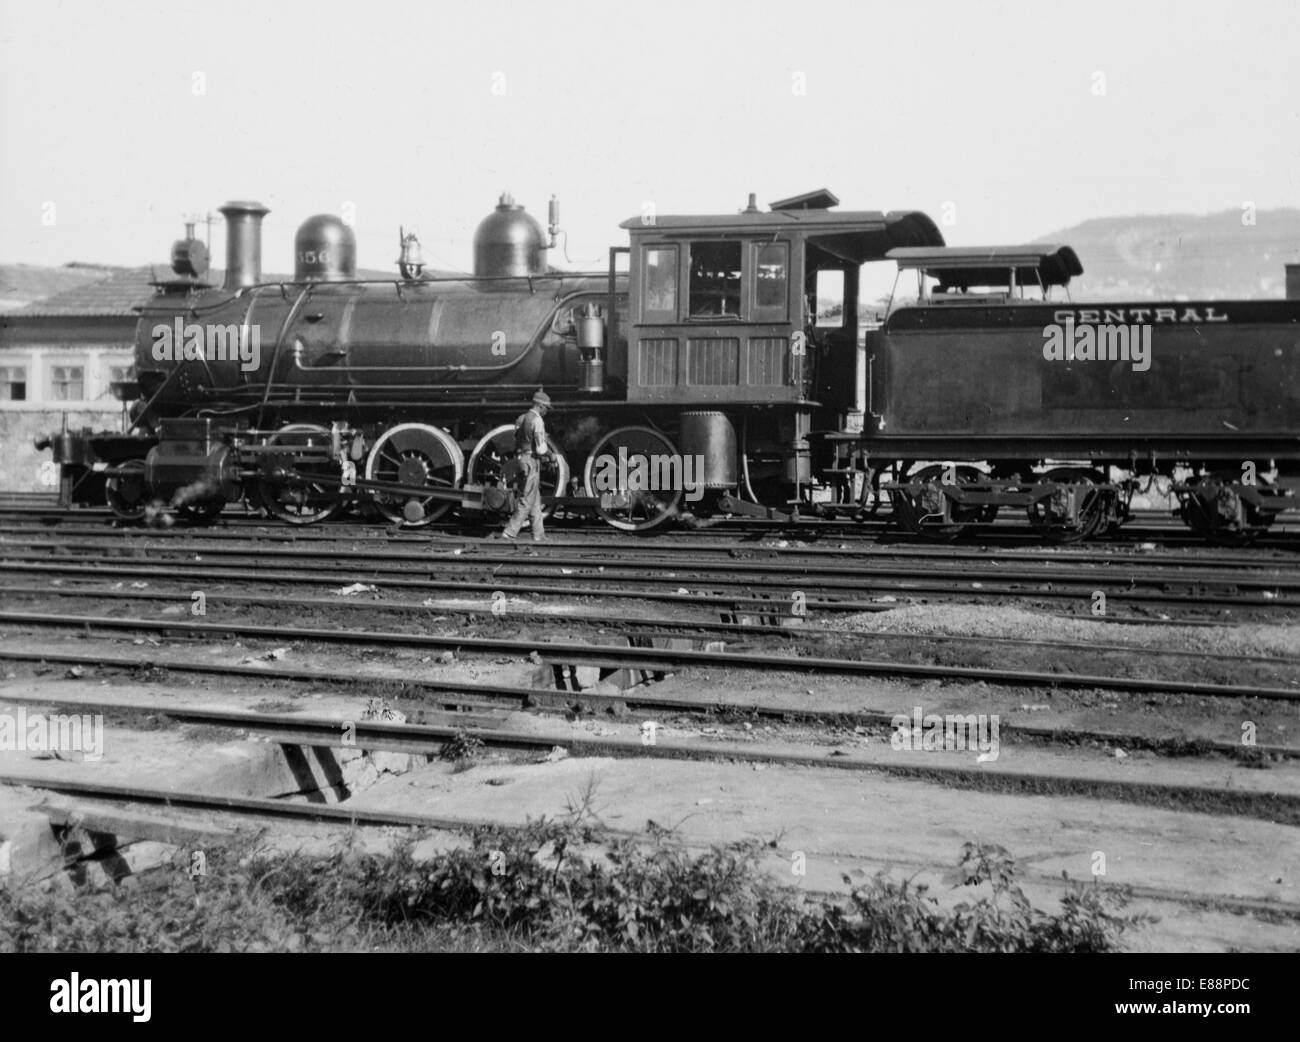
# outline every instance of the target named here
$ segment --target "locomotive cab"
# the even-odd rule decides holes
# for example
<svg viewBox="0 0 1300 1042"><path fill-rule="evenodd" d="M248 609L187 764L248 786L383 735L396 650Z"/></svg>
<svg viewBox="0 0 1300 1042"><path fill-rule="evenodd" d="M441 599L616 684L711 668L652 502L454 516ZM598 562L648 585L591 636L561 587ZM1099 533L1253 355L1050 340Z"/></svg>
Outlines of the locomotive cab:
<svg viewBox="0 0 1300 1042"><path fill-rule="evenodd" d="M630 233L630 259L627 397L631 403L707 409L716 419L699 429L710 431L708 444L682 444L682 452L700 455L714 470L709 487L727 487L727 474L739 474L753 500L796 499L811 480L814 442L823 433L839 429L862 392L858 359L858 271L865 262L881 260L896 246L942 246L942 236L930 218L922 213L833 212L839 200L825 189L773 203L765 213L753 201L739 214L713 217L644 215L622 223ZM725 458L739 452L741 467ZM694 439L693 426L682 437Z"/></svg>

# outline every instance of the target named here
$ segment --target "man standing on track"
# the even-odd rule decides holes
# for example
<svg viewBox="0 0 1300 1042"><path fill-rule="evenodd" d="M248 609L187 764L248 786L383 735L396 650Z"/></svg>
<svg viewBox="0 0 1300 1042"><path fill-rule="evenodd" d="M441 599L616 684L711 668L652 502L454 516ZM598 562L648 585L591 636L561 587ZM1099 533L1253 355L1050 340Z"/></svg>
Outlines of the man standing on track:
<svg viewBox="0 0 1300 1042"><path fill-rule="evenodd" d="M547 454L548 448L543 418L551 406L551 398L540 388L533 396L531 408L517 419L515 426L515 448L524 483L521 497L513 514L499 538L511 541L520 533L526 519L531 518L533 542L545 542L540 493L540 477L541 457Z"/></svg>

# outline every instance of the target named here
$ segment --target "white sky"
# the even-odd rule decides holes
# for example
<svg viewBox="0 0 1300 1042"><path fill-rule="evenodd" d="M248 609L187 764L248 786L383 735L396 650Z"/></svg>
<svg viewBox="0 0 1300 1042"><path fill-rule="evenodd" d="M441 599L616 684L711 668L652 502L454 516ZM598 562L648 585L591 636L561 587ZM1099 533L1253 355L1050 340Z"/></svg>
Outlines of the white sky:
<svg viewBox="0 0 1300 1042"><path fill-rule="evenodd" d="M851 209L923 209L939 221L951 201L957 221L942 230L954 245L1020 242L1095 216L1300 205L1300 8L1285 2L888 3L807 0L591 2L224 0L113 3L0 0L0 262L164 262L186 214L201 214L232 198L258 199L273 209L265 225L264 270L290 271L292 232L305 217L354 203L361 266L389 269L396 257L398 223L419 231L430 265L467 269L472 230L507 188L543 222L549 194L559 194L575 266L602 266L607 246L626 242L617 225L652 200L659 213L734 213L754 190L761 203L826 185ZM212 241L219 266L224 250L219 218Z"/></svg>

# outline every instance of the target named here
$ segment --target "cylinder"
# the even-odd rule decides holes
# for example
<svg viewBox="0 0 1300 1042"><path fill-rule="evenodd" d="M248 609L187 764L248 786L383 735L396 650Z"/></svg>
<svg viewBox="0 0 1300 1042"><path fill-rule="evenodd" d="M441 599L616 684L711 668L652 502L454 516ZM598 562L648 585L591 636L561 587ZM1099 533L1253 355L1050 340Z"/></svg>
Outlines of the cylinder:
<svg viewBox="0 0 1300 1042"><path fill-rule="evenodd" d="M270 210L257 202L243 201L231 201L220 207L220 211L227 221L225 290L237 290L254 285L261 280L261 221Z"/></svg>
<svg viewBox="0 0 1300 1042"><path fill-rule="evenodd" d="M584 350L593 349L600 349L604 347L604 319L593 308L589 308L586 313L578 316L576 321L577 331L576 341L579 348Z"/></svg>
<svg viewBox="0 0 1300 1042"><path fill-rule="evenodd" d="M734 426L727 414L711 411L682 412L679 442L684 455L696 457L695 472L702 475L704 487L710 489L731 489L738 485L738 461L737 438Z"/></svg>
<svg viewBox="0 0 1300 1042"><path fill-rule="evenodd" d="M305 220L295 235L295 281L340 281L354 279L356 275L356 241L354 232L338 217L327 214L319 214Z"/></svg>
<svg viewBox="0 0 1300 1042"><path fill-rule="evenodd" d="M582 382L581 390L586 393L597 394L602 393L605 388L605 364L603 358L596 352L589 352L581 360L580 367Z"/></svg>

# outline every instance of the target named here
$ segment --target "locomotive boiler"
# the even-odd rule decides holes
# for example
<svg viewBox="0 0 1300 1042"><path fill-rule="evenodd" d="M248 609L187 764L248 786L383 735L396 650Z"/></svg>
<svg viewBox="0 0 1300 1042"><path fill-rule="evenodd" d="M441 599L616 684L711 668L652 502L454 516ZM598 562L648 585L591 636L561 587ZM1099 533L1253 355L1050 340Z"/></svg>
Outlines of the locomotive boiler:
<svg viewBox="0 0 1300 1042"><path fill-rule="evenodd" d="M292 277L261 274L262 206L248 201L226 204L226 270L220 287L208 281L206 250L190 236L174 244L171 273L140 312L130 430L52 435L67 502L105 501L124 519L140 518L152 505L199 522L240 500L290 524L317 523L351 508L375 511L398 525L419 526L456 512L467 519L497 516L512 507L513 421L539 386L552 396L546 507L591 511L621 530L643 530L678 517L869 515L887 501L900 524L924 536L948 539L1013 507L1049 540L1086 539L1126 520L1133 491L1157 477L1169 478L1187 523L1214 539L1245 538L1267 526L1288 501L1300 470L1300 301L1072 305L1065 294L1082 267L1069 247L948 248L932 219L919 212L838 211L836 197L824 190L721 216L641 216L624 223L628 244L611 247L606 271L577 273L551 267L559 210L552 202L548 233L507 195L475 232L472 274L426 273L415 236L403 234L393 276L359 278L353 230L330 214L310 217L296 231ZM895 294L883 323L869 322L859 299L861 266L888 258L916 291Z"/></svg>

